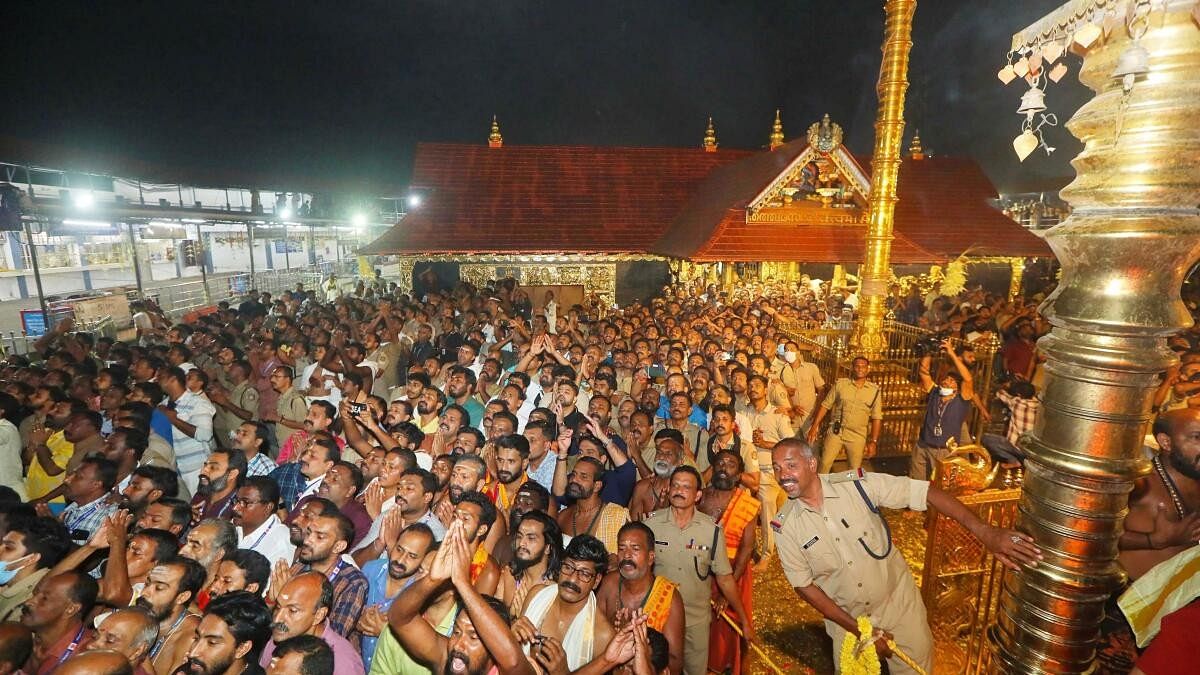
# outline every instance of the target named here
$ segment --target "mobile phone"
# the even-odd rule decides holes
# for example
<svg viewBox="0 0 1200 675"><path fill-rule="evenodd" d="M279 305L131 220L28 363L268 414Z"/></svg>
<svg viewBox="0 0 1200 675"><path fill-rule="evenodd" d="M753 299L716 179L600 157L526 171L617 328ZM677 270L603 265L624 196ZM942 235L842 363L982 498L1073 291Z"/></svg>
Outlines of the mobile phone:
<svg viewBox="0 0 1200 675"><path fill-rule="evenodd" d="M663 367L658 365L652 365L647 368L647 375L652 378L660 378L665 377L665 371Z"/></svg>
<svg viewBox="0 0 1200 675"><path fill-rule="evenodd" d="M365 411L366 407L366 403L360 403L350 402L348 405L351 415L356 416L361 415L361 413Z"/></svg>

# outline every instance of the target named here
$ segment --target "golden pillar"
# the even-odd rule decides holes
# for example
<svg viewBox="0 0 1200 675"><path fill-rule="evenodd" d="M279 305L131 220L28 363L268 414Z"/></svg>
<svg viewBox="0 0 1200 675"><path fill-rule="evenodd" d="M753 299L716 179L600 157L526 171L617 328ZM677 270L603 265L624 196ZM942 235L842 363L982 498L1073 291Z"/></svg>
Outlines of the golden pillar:
<svg viewBox="0 0 1200 675"><path fill-rule="evenodd" d="M721 281L724 291L732 292L734 286L736 282L736 277L734 267L734 263L730 262L721 262L722 282Z"/></svg>
<svg viewBox="0 0 1200 675"><path fill-rule="evenodd" d="M1085 145L1074 163L1078 177L1061 193L1075 211L1046 235L1063 268L1062 282L1041 309L1054 328L1038 345L1047 358L1042 413L1022 445L1028 454L1017 528L1034 536L1045 557L1038 566L1010 576L1005 582L996 624L988 632L995 650L994 670L1005 674L1084 673L1092 666L1105 600L1123 584L1124 574L1116 559L1132 481L1150 469L1141 447L1152 412L1152 398L1162 372L1175 361L1165 339L1193 322L1179 296L1185 273L1200 254L1200 214L1196 209L1200 187L1200 141L1195 122L1200 113L1200 32L1191 14L1197 3L1193 0L1162 3L1117 2L1114 10L1120 18L1153 9L1134 33L1145 31L1136 45L1121 22L1084 56L1079 79L1097 94L1077 111L1067 126ZM1013 47L1062 40L1077 16L1092 16L1075 0L1015 37ZM1128 65L1139 46L1148 52L1148 73L1123 81L1117 63Z"/></svg>
<svg viewBox="0 0 1200 675"><path fill-rule="evenodd" d="M1011 303L1021 292L1025 263L1025 259L1020 257L1014 257L1009 260L1011 269L1010 284L1008 292L1008 299Z"/></svg>
<svg viewBox="0 0 1200 675"><path fill-rule="evenodd" d="M885 318L894 212L904 127L903 111L908 84L907 77L913 15L916 8L916 0L887 0L882 61L877 87L878 103L869 205L869 224L866 236L866 257L860 272L859 295L859 318L852 341L860 351L872 355L880 353L884 346L883 326Z"/></svg>

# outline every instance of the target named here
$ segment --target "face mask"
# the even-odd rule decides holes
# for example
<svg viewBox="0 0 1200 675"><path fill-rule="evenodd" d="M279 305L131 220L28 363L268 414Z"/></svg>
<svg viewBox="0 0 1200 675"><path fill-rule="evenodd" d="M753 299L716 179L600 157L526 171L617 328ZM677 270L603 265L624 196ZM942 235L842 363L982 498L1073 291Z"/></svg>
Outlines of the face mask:
<svg viewBox="0 0 1200 675"><path fill-rule="evenodd" d="M777 346L776 353L778 357L784 357L786 350L786 346L782 344Z"/></svg>
<svg viewBox="0 0 1200 675"><path fill-rule="evenodd" d="M28 558L28 555L17 560L8 562L0 562L0 585L5 585L9 583L21 569L23 569Z"/></svg>
<svg viewBox="0 0 1200 675"><path fill-rule="evenodd" d="M796 352L789 351L784 354L784 358L787 363L792 364L796 362L798 357Z"/></svg>
<svg viewBox="0 0 1200 675"><path fill-rule="evenodd" d="M956 391L952 388L944 387L940 387L939 392L941 396L945 396L947 397L953 395Z"/></svg>

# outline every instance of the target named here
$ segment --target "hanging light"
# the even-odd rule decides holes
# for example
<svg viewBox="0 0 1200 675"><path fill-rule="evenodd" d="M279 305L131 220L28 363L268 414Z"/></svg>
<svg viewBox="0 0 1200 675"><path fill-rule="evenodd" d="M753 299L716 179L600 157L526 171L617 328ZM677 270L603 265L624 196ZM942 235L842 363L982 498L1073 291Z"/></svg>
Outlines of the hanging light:
<svg viewBox="0 0 1200 675"><path fill-rule="evenodd" d="M1111 77L1121 81L1125 92L1131 91L1138 77L1144 75L1149 72L1149 52L1136 40L1119 56L1116 67Z"/></svg>

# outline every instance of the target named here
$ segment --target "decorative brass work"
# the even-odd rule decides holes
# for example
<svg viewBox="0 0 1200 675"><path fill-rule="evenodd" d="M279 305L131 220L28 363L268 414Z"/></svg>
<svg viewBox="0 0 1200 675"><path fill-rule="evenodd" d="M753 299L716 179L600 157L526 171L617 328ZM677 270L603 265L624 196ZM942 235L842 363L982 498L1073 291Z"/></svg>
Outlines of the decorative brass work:
<svg viewBox="0 0 1200 675"><path fill-rule="evenodd" d="M870 180L844 146L839 145L827 152L822 152L812 145L804 149L773 182L752 199L747 207L747 222L812 222L867 223L865 216L854 207L865 208L870 187ZM823 214L812 209L800 207L817 205L833 208ZM847 219L839 209L852 209L853 219Z"/></svg>
<svg viewBox="0 0 1200 675"><path fill-rule="evenodd" d="M781 118L781 111L777 109L768 146L771 151L784 144L784 136Z"/></svg>
<svg viewBox="0 0 1200 675"><path fill-rule="evenodd" d="M866 252L860 288L860 316L853 341L864 354L877 355L885 348L884 322L894 215L904 127L903 111L907 86L907 75L913 17L917 0L886 0L883 55L877 89L879 102L876 120L876 135L872 164L872 180L869 200L870 220L865 240Z"/></svg>
<svg viewBox="0 0 1200 675"><path fill-rule="evenodd" d="M410 258L403 258L399 260L398 279L397 286L402 293L412 293L413 289L413 278L414 260Z"/></svg>
<svg viewBox="0 0 1200 675"><path fill-rule="evenodd" d="M712 118L708 117L708 123L702 144L704 149L708 152L716 152L718 145L718 143Z"/></svg>
<svg viewBox="0 0 1200 675"><path fill-rule="evenodd" d="M503 139L500 130L497 117L493 116L491 127L491 131L488 138L489 147L496 148L502 147L503 143Z"/></svg>
<svg viewBox="0 0 1200 675"><path fill-rule="evenodd" d="M843 131L840 125L831 122L830 117L826 112L820 122L813 123L807 131L807 140L810 146L822 153L829 153L835 148L842 144Z"/></svg>
<svg viewBox="0 0 1200 675"><path fill-rule="evenodd" d="M1126 30L1116 29L1092 46L1084 58L1079 78L1097 94L1077 111L1067 126L1085 145L1074 163L1079 175L1062 193L1074 212L1045 236L1062 264L1062 282L1041 309L1054 328L1038 345L1047 358L1042 414L1021 444L1028 456L1018 528L1034 536L1045 558L1038 566L1012 576L1004 586L997 624L987 630L997 672L1014 674L1090 672L1106 599L1123 584L1124 574L1117 562L1117 545L1133 481L1150 469L1141 451L1143 436L1152 417L1152 398L1162 372L1176 360L1165 344L1166 337L1193 323L1179 296L1183 277L1200 255L1200 214L1195 207L1200 186L1200 138L1194 133L1200 100L1200 31L1192 18L1196 0L1173 0L1153 4L1148 31L1139 42L1149 53L1149 76L1129 93L1113 75L1118 59L1133 44ZM1103 3L1071 2L1013 38L1018 45L1040 46L1044 35L1057 40L1077 12ZM1131 2L1103 2L1123 16Z"/></svg>
<svg viewBox="0 0 1200 675"><path fill-rule="evenodd" d="M983 630L993 619L1006 571L973 535L951 518L932 510L927 521L928 535L921 589L936 647L934 673L983 673L989 657ZM993 525L1011 527L1016 517L1020 494L1019 481L1008 475L999 488L994 486L1000 466L992 463L986 449L978 446L960 446L935 466L934 484L954 495L984 521Z"/></svg>
<svg viewBox="0 0 1200 675"><path fill-rule="evenodd" d="M586 295L596 293L606 303L615 303L616 281L616 263L591 263L564 265L522 264L507 263L502 265L488 264L464 264L459 267L460 279L481 287L500 278L511 276L517 279L521 284L531 286L554 285L582 285Z"/></svg>

